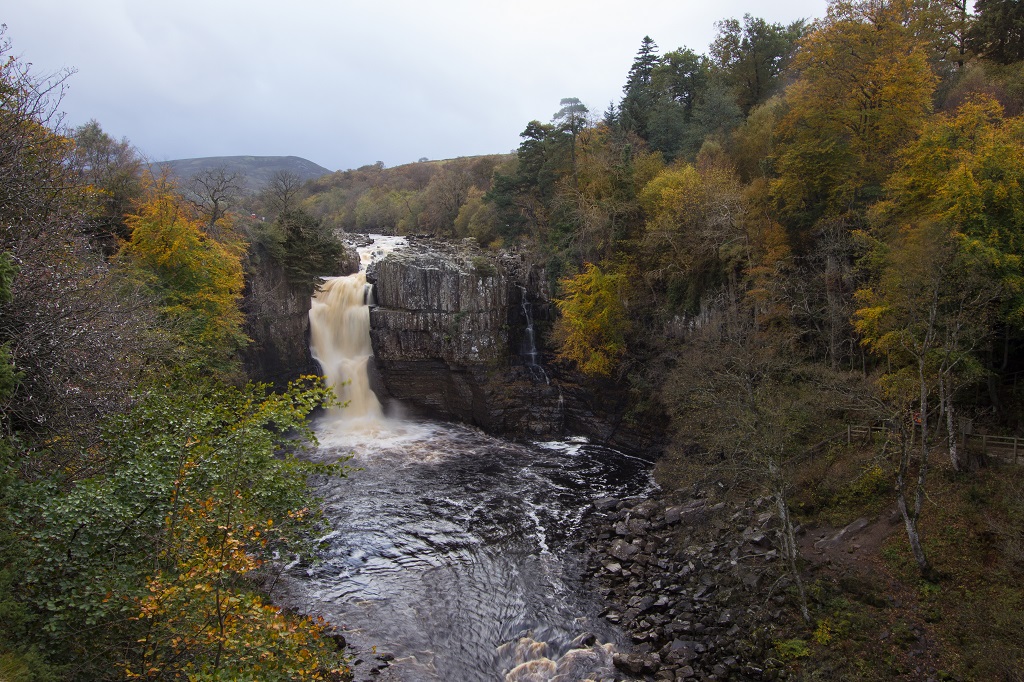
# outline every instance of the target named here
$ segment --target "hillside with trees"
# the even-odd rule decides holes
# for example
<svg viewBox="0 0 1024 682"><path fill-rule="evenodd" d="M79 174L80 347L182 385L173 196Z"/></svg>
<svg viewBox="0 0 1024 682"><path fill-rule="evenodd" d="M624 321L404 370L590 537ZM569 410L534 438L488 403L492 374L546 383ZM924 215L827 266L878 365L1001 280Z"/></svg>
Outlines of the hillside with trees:
<svg viewBox="0 0 1024 682"><path fill-rule="evenodd" d="M94 122L69 131L55 114L66 74L39 76L1 45L0 108L0 677L13 680L106 679L340 679L347 666L323 625L271 607L259 587L279 558L301 554L319 517L304 488L312 467L291 456L310 410L330 398L315 379L302 380L280 394L246 382L238 358L249 341L241 303L247 269L268 258L308 291L345 256L338 232L378 232L475 239L484 248L513 248L543 268L556 295L557 314L542 325L547 358L560 369L631 394L630 421L666 426L666 448L654 472L667 498L770 499L777 512L777 544L798 609L777 618L788 629L771 654L794 680L1019 680L1024 662L1024 456L991 443L1024 435L1024 187L1024 6L1012 0L830 0L826 16L782 26L751 16L723 19L705 53L684 45L665 51L648 35L623 73L622 96L598 115L573 96L552 104L552 120L526 122L516 153L342 171L311 180L278 171L258 194L246 194L230 168L209 168L178 185L151 173L127 140L113 140ZM861 517L876 529L875 541L857 562L826 563L808 529L841 529Z"/></svg>
<svg viewBox="0 0 1024 682"><path fill-rule="evenodd" d="M931 669L958 679L1019 679L1024 621L1015 613L1024 596L1019 583L1024 501L1019 468L979 448L972 434L1019 435L1022 424L1016 377L1021 370L1021 183L1023 64L1014 51L1020 10L1016 2L940 2L833 0L823 18L784 26L748 16L724 20L705 55L686 47L663 52L645 36L626 76L622 97L597 118L570 97L548 122L528 122L515 158L497 168L483 203L498 243L532 249L559 285L558 315L548 340L560 361L634 391L634 420L669 420L670 443L655 472L669 495L769 495L778 505L782 546L797 581L809 567L795 528L849 523L859 516L891 519L895 530L855 577L860 591L843 587L853 575L814 569L808 590L800 589L807 629L792 640L793 669L812 679L917 679ZM858 445L848 436L852 427L877 427L874 444ZM900 609L881 606L863 591L900 601Z"/></svg>
<svg viewBox="0 0 1024 682"><path fill-rule="evenodd" d="M490 190L493 172L507 157L500 154L438 161L425 161L389 168L379 163L327 175L305 184L302 208L334 229L358 233L409 234L428 234L447 237L462 237L473 236L483 243L491 243L490 234L479 231L489 224L476 214L483 206L482 196Z"/></svg>

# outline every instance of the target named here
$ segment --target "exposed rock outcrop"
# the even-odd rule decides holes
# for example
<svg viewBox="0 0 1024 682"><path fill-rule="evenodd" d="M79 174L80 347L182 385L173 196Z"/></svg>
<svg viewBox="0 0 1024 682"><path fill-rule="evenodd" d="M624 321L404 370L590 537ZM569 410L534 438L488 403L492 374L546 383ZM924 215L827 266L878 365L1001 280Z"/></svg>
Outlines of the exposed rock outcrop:
<svg viewBox="0 0 1024 682"><path fill-rule="evenodd" d="M398 250L369 268L366 279L374 285L375 306L371 311L371 325L374 348L379 359L400 357L410 360L437 359L455 366L505 362L509 353L507 332L509 297L508 276L496 261L466 243L458 249L450 245L416 242L415 247Z"/></svg>
<svg viewBox="0 0 1024 682"><path fill-rule="evenodd" d="M455 419L480 426L490 432L538 435L560 431L557 390L524 370L510 340L510 329L518 324L514 311L520 304L519 293L508 261L483 252L470 241L456 244L428 239L413 239L410 247L395 252L370 267L366 276L374 286L375 305L370 312L371 339L385 397L396 399L419 412L435 418Z"/></svg>
<svg viewBox="0 0 1024 682"><path fill-rule="evenodd" d="M570 368L553 366L543 348L543 331L554 315L543 271L528 265L522 256L511 253L496 255L479 249L472 240L456 243L426 238L411 238L409 247L395 252L369 267L368 279L374 286L376 304L370 313L371 336L379 378L374 390L430 417L459 420L498 434L528 437L556 437L568 433L585 436L634 452L654 449L661 434L625 426L622 417L629 405L625 388L610 381L594 382L574 374Z"/></svg>
<svg viewBox="0 0 1024 682"><path fill-rule="evenodd" d="M631 678L662 680L783 680L788 674L784 665L773 657L773 641L786 619L797 613L787 586L789 581L773 543L775 522L771 504L765 499L732 504L712 504L701 498L675 507L659 500L617 500L609 498L595 502L592 565L599 592L608 604L603 617L628 631L634 644L634 651L617 654L614 662L620 671Z"/></svg>
<svg viewBox="0 0 1024 682"><path fill-rule="evenodd" d="M311 302L312 285L290 282L284 268L263 250L259 250L251 257L249 270L246 274L246 287L242 306L246 316L245 331L252 341L242 353L243 365L247 376L252 379L270 383L279 389L300 376L319 373L319 369L309 351L309 313ZM346 248L336 274L349 274L358 270L358 258L352 249Z"/></svg>

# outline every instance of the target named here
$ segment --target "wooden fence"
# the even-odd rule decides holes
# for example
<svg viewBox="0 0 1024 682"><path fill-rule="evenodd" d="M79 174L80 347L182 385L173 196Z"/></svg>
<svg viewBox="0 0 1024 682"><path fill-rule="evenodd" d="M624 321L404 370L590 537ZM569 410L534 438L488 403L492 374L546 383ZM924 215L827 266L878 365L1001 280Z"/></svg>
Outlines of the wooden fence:
<svg viewBox="0 0 1024 682"><path fill-rule="evenodd" d="M961 434L961 448L966 452L973 450L975 446L979 447L982 454L995 456L1007 461L1011 462L1015 465L1021 463L1020 453L1024 447L1024 440L1015 436L998 436L982 434Z"/></svg>
<svg viewBox="0 0 1024 682"><path fill-rule="evenodd" d="M1016 436L998 436L983 434L974 434L960 433L960 447L965 453L971 451L979 451L986 456L993 456L1016 465L1024 463L1024 439ZM888 433L889 429L882 426L848 425L846 434L847 444L851 444L856 440L868 440L876 433Z"/></svg>

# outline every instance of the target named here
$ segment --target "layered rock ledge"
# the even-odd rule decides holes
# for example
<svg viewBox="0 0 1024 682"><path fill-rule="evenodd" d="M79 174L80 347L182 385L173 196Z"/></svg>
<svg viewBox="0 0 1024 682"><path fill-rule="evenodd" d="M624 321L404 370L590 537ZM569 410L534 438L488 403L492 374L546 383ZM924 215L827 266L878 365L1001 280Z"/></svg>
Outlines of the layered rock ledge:
<svg viewBox="0 0 1024 682"><path fill-rule="evenodd" d="M374 383L375 391L429 417L456 420L476 425L490 432L529 435L551 434L559 431L558 390L534 376L523 366L510 340L521 323L515 314L521 304L520 291L515 282L517 262L511 257L500 258L479 249L471 240L457 243L411 237L409 247L394 252L369 267L366 278L374 285L374 303L370 312L371 339L379 378Z"/></svg>

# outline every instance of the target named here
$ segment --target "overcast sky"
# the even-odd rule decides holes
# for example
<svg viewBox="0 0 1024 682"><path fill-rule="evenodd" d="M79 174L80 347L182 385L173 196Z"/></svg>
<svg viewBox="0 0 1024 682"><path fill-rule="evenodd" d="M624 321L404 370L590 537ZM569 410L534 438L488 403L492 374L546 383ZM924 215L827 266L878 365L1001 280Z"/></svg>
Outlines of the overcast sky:
<svg viewBox="0 0 1024 682"><path fill-rule="evenodd" d="M509 152L518 146L520 133L531 119L549 121L563 97L578 97L597 115L622 97L621 87L644 34L652 37L662 52L685 46L704 53L716 32L715 21L748 13L779 23L823 16L827 0L640 0L537 0L493 2L486 0L178 0L169 3L150 0L11 0L0 14L15 54L32 63L38 73L75 68L62 107L70 126L95 118L112 137L126 137L153 161L218 155L297 155L336 171L381 161L389 167L417 160Z"/></svg>

